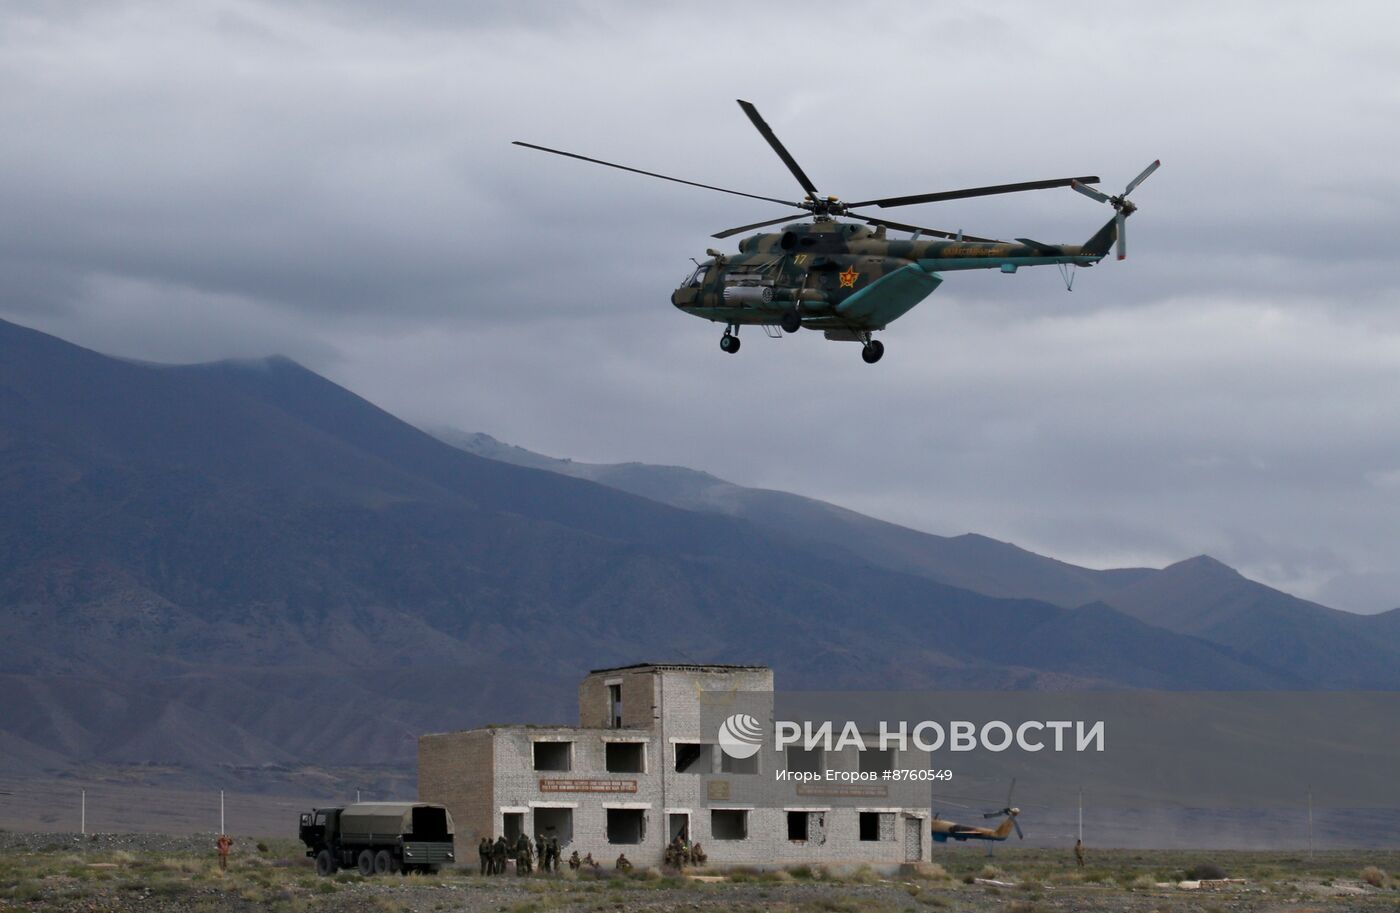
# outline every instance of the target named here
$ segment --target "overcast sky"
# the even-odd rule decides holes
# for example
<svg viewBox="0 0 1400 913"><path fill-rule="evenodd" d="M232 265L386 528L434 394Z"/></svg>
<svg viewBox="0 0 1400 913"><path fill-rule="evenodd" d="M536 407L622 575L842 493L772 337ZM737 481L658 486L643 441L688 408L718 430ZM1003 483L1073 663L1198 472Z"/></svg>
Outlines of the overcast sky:
<svg viewBox="0 0 1400 913"><path fill-rule="evenodd" d="M1394 252L1400 239L1400 6L1390 3L1125 4L1089 7L1036 3L577 4L444 3L6 3L0 28L0 315L110 353L171 362L285 353L411 421L477 430L556 456L685 464L737 482L805 493L935 533L979 532L1086 565L1163 564L1208 552L1257 579L1342 608L1373 612L1400 604L1400 299ZM675 312L669 294L724 227L781 215L782 209L511 147L516 138L759 194L791 198L797 185L733 103L753 100L822 191L853 199L1094 172L1112 192L1158 156L1164 166L1134 194L1130 259L1081 271L1067 294L1056 269L951 274L933 296L883 334L888 354L877 367L813 332L771 342L751 328L739 355L719 351L720 327ZM1067 189L899 210L899 218L977 234L1082 242L1110 212Z"/></svg>

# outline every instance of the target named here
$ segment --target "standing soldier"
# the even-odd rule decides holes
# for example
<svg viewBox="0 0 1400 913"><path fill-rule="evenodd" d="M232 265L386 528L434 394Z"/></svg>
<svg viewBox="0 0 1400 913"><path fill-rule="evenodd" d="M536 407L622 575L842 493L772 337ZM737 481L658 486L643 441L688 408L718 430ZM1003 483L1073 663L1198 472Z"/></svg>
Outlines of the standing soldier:
<svg viewBox="0 0 1400 913"><path fill-rule="evenodd" d="M220 834L216 841L220 870L227 870L228 855L233 841L225 834Z"/></svg>
<svg viewBox="0 0 1400 913"><path fill-rule="evenodd" d="M529 873L531 866L531 842L527 835L522 832L516 841L515 854L517 865L517 875L523 875Z"/></svg>
<svg viewBox="0 0 1400 913"><path fill-rule="evenodd" d="M535 859L538 866L541 871L547 870L546 853L546 843L543 834L537 834L535 841Z"/></svg>
<svg viewBox="0 0 1400 913"><path fill-rule="evenodd" d="M492 855L492 845L489 837L483 836L479 844L480 870L480 875L487 875L490 871L492 867L491 857Z"/></svg>
<svg viewBox="0 0 1400 913"><path fill-rule="evenodd" d="M506 868L506 861L508 854L508 846L504 835L498 837L493 847L493 851L492 855L493 861L494 873L499 875L504 873Z"/></svg>
<svg viewBox="0 0 1400 913"><path fill-rule="evenodd" d="M561 850L560 844L557 835L552 835L549 839L547 849L549 864L549 868L553 873L558 873L560 860Z"/></svg>
<svg viewBox="0 0 1400 913"><path fill-rule="evenodd" d="M1083 868L1085 864L1085 854L1082 839L1077 839L1074 848L1074 853L1077 861L1077 865L1079 868Z"/></svg>

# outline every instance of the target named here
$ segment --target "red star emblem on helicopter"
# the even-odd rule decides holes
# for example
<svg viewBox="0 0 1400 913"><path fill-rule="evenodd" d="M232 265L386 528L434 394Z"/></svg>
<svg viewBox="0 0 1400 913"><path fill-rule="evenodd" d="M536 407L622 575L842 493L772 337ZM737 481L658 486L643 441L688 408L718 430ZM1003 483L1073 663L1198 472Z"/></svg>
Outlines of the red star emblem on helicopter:
<svg viewBox="0 0 1400 913"><path fill-rule="evenodd" d="M854 287L860 275L853 266L846 269L846 270L838 274L841 288Z"/></svg>

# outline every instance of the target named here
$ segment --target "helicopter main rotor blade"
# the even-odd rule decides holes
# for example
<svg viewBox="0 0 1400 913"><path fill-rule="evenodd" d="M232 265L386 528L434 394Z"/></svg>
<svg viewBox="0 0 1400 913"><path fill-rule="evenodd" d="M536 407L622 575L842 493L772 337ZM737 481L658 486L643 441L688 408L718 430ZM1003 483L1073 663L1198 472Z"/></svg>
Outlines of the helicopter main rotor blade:
<svg viewBox="0 0 1400 913"><path fill-rule="evenodd" d="M1018 820L1013 816L1012 821L1015 829L1017 833L1019 839L1024 839L1024 834L1022 830Z"/></svg>
<svg viewBox="0 0 1400 913"><path fill-rule="evenodd" d="M682 184L775 203L801 209L801 204L785 200L742 192L734 190L682 179L568 152L521 141L513 141L514 145L520 146L572 158L613 168Z"/></svg>
<svg viewBox="0 0 1400 913"><path fill-rule="evenodd" d="M777 218L728 229L710 236L717 239L723 239L747 231L802 218L808 215L804 211Z"/></svg>
<svg viewBox="0 0 1400 913"><path fill-rule="evenodd" d="M752 103L742 100L736 100L756 128L785 164L806 192L814 198L818 195L818 190L762 117Z"/></svg>
<svg viewBox="0 0 1400 913"><path fill-rule="evenodd" d="M1126 213L1120 209L1116 215L1117 253L1117 259L1120 261L1126 259Z"/></svg>
<svg viewBox="0 0 1400 913"><path fill-rule="evenodd" d="M1112 199L1109 195L1105 194L1094 188L1088 187L1078 181L1074 181L1070 185L1072 189L1098 202L1108 204L1112 204Z"/></svg>
<svg viewBox="0 0 1400 913"><path fill-rule="evenodd" d="M883 226L897 230L934 236L954 240L989 242L995 243L997 239L993 239L921 227L847 211L845 215L873 225Z"/></svg>
<svg viewBox="0 0 1400 913"><path fill-rule="evenodd" d="M988 186L949 191L879 199L848 204L851 208L872 205L884 208L975 197L1019 192L1068 186L1073 186L1076 182L1084 184L1098 183L1100 179L1096 176L1086 176L1075 178L1066 178Z"/></svg>
<svg viewBox="0 0 1400 913"><path fill-rule="evenodd" d="M1128 184L1124 192L1123 197L1129 195L1136 187L1156 170L1160 167L1160 160L1156 160Z"/></svg>

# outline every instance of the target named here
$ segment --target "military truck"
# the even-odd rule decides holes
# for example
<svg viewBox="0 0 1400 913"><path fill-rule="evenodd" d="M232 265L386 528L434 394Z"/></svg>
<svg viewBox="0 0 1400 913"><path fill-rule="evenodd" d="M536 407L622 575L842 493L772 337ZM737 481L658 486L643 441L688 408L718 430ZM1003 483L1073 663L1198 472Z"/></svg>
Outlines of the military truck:
<svg viewBox="0 0 1400 913"><path fill-rule="evenodd" d="M444 806L430 803L387 803L356 803L342 807L318 808L301 814L299 837L307 848L307 856L313 857L318 875L329 876L341 868L357 867L361 875L437 871L443 864L454 862L452 818Z"/></svg>

